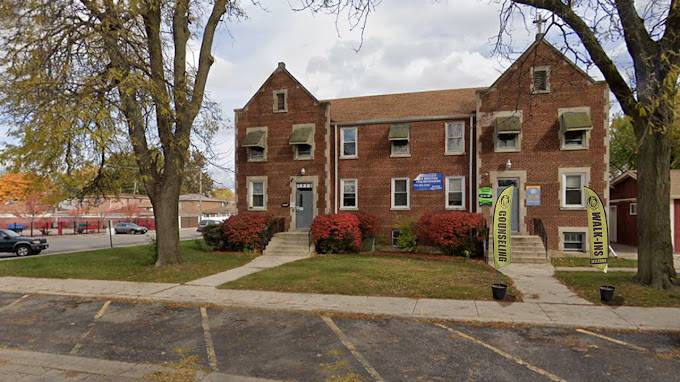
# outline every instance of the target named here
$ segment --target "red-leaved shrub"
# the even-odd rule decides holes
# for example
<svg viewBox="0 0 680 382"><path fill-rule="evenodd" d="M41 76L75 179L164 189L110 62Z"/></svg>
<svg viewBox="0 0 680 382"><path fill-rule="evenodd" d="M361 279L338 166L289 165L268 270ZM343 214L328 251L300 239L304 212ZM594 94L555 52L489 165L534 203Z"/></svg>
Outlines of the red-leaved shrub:
<svg viewBox="0 0 680 382"><path fill-rule="evenodd" d="M462 254L467 256L480 255L480 244L486 231L486 223L483 215L474 213L462 212L443 212L441 213L425 214L418 220L417 229L419 243L429 244L440 248L447 255Z"/></svg>
<svg viewBox="0 0 680 382"><path fill-rule="evenodd" d="M355 212L353 213L359 220L359 228L361 232L362 239L373 237L376 235L379 222L378 217L374 215L362 212Z"/></svg>
<svg viewBox="0 0 680 382"><path fill-rule="evenodd" d="M271 215L258 213L241 213L232 216L224 222L223 227L224 232L229 245L235 249L244 250L263 250L264 243L267 232L273 219Z"/></svg>
<svg viewBox="0 0 680 382"><path fill-rule="evenodd" d="M361 245L361 238L360 221L358 217L351 213L339 213L328 215L318 215L314 220L311 227L311 234L318 253L346 253L357 252Z"/></svg>

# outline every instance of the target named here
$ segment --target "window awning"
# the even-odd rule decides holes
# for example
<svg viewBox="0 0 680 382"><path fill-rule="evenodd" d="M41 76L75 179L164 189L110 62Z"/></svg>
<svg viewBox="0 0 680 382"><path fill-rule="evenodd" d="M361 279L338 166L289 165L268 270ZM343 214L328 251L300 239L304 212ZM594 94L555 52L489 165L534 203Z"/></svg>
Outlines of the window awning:
<svg viewBox="0 0 680 382"><path fill-rule="evenodd" d="M388 138L390 140L408 140L409 138L410 125L406 124L395 124L390 127Z"/></svg>
<svg viewBox="0 0 680 382"><path fill-rule="evenodd" d="M496 131L498 133L520 133L521 129L521 121L519 116L508 116L506 117L498 117L495 119Z"/></svg>
<svg viewBox="0 0 680 382"><path fill-rule="evenodd" d="M241 144L242 147L253 147L266 148L266 136L265 131L259 131L251 131L246 134L246 136Z"/></svg>
<svg viewBox="0 0 680 382"><path fill-rule="evenodd" d="M560 120L561 129L564 131L571 131L588 130L592 129L592 123L591 118L589 113L585 112L566 112L561 115Z"/></svg>
<svg viewBox="0 0 680 382"><path fill-rule="evenodd" d="M292 134L289 139L289 144L294 145L304 144L307 145L313 145L313 128L310 126L298 126L293 128Z"/></svg>

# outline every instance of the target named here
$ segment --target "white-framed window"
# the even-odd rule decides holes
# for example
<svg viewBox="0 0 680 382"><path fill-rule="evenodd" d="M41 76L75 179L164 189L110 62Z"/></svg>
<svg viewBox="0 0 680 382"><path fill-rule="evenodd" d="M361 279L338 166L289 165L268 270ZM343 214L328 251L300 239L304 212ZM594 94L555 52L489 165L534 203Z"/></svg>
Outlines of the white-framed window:
<svg viewBox="0 0 680 382"><path fill-rule="evenodd" d="M446 145L445 150L446 154L463 154L465 151L465 126L464 122L447 122L445 125Z"/></svg>
<svg viewBox="0 0 680 382"><path fill-rule="evenodd" d="M584 252L586 251L585 232L563 232L563 247L564 251L577 251Z"/></svg>
<svg viewBox="0 0 680 382"><path fill-rule="evenodd" d="M629 204L629 215L634 216L638 215L637 214L637 203L635 202L633 202Z"/></svg>
<svg viewBox="0 0 680 382"><path fill-rule="evenodd" d="M398 247L397 242L398 239L400 235L400 230L398 229L392 229L391 232L391 243L392 247Z"/></svg>
<svg viewBox="0 0 680 382"><path fill-rule="evenodd" d="M355 127L344 127L340 129L341 150L340 157L343 158L358 158L358 129Z"/></svg>
<svg viewBox="0 0 680 382"><path fill-rule="evenodd" d="M267 187L267 183L266 178L260 177L252 177L247 180L248 190L248 208L251 210L266 210L267 194L266 196Z"/></svg>
<svg viewBox="0 0 680 382"><path fill-rule="evenodd" d="M515 151L519 150L519 141L520 133L498 133L496 137L496 151Z"/></svg>
<svg viewBox="0 0 680 382"><path fill-rule="evenodd" d="M581 149L586 148L586 144L587 130L577 130L575 131L567 131L563 132L562 137L562 149Z"/></svg>
<svg viewBox="0 0 680 382"><path fill-rule="evenodd" d="M265 148L259 147L248 147L247 149L248 161L255 162L260 161L264 161L265 159Z"/></svg>
<svg viewBox="0 0 680 382"><path fill-rule="evenodd" d="M535 94L540 93L550 93L550 67L546 66L537 66L531 68L531 92Z"/></svg>
<svg viewBox="0 0 680 382"><path fill-rule="evenodd" d="M287 89L273 90L273 113L284 113L288 111Z"/></svg>
<svg viewBox="0 0 680 382"><path fill-rule="evenodd" d="M445 209L465 209L465 176L450 176L446 178L446 194Z"/></svg>
<svg viewBox="0 0 680 382"><path fill-rule="evenodd" d="M297 144L299 145L295 145L295 159L300 160L305 160L312 159L312 147L311 145L303 144Z"/></svg>
<svg viewBox="0 0 680 382"><path fill-rule="evenodd" d="M410 209L410 178L392 178L391 186L391 209Z"/></svg>
<svg viewBox="0 0 680 382"><path fill-rule="evenodd" d="M562 207L585 207L585 198L583 188L586 184L586 173L564 173L562 176Z"/></svg>
<svg viewBox="0 0 680 382"><path fill-rule="evenodd" d="M391 156L395 157L406 156L410 156L410 145L408 139L401 140L391 140Z"/></svg>
<svg viewBox="0 0 680 382"><path fill-rule="evenodd" d="M341 191L341 209L358 209L358 183L357 179L341 179L340 183Z"/></svg>

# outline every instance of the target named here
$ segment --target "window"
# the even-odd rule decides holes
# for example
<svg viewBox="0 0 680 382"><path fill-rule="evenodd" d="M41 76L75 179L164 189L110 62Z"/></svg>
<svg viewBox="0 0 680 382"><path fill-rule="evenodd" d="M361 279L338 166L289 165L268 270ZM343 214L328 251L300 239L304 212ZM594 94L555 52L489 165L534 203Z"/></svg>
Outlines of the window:
<svg viewBox="0 0 680 382"><path fill-rule="evenodd" d="M288 112L287 103L287 89L282 89L280 90L275 90L273 93L273 111L276 113Z"/></svg>
<svg viewBox="0 0 680 382"><path fill-rule="evenodd" d="M629 215L633 216L637 215L637 203L630 203L629 206Z"/></svg>
<svg viewBox="0 0 680 382"><path fill-rule="evenodd" d="M299 145L295 145L296 155L296 159L311 159L312 155L312 146L307 144L297 144Z"/></svg>
<svg viewBox="0 0 680 382"><path fill-rule="evenodd" d="M448 209L465 209L465 177L461 176L452 176L446 178L446 203L445 207Z"/></svg>
<svg viewBox="0 0 680 382"><path fill-rule="evenodd" d="M391 148L391 156L396 157L405 157L410 156L410 147L409 143L410 139L410 125L406 124L395 124L390 127L388 138L390 142Z"/></svg>
<svg viewBox="0 0 680 382"><path fill-rule="evenodd" d="M410 154L409 141L407 140L394 140L391 144L391 155L394 156L407 156Z"/></svg>
<svg viewBox="0 0 680 382"><path fill-rule="evenodd" d="M257 179L253 180L248 180L248 195L249 209L266 209L266 181L263 179Z"/></svg>
<svg viewBox="0 0 680 382"><path fill-rule="evenodd" d="M558 109L560 127L561 150L588 149L588 133L592 128L592 123L589 107L575 107L577 108Z"/></svg>
<svg viewBox="0 0 680 382"><path fill-rule="evenodd" d="M464 126L465 126L463 122L451 122L445 124L446 132L446 147L445 149L447 154L461 154L465 152Z"/></svg>
<svg viewBox="0 0 680 382"><path fill-rule="evenodd" d="M532 83L531 89L532 93L550 93L549 73L550 75L549 67L532 67Z"/></svg>
<svg viewBox="0 0 680 382"><path fill-rule="evenodd" d="M578 130L576 131L565 131L564 134L563 148L581 148L585 146L585 140L586 130Z"/></svg>
<svg viewBox="0 0 680 382"><path fill-rule="evenodd" d="M499 133L497 136L496 147L500 150L506 149L507 150L514 150L518 149L519 145L519 133Z"/></svg>
<svg viewBox="0 0 680 382"><path fill-rule="evenodd" d="M392 201L391 205L392 209L409 209L410 205L410 195L409 178L392 178Z"/></svg>
<svg viewBox="0 0 680 382"><path fill-rule="evenodd" d="M357 179L341 179L341 209L355 209L358 207L357 198Z"/></svg>
<svg viewBox="0 0 680 382"><path fill-rule="evenodd" d="M358 135L358 131L356 127L341 128L341 143L342 151L340 157L343 158L356 158L358 154L357 139Z"/></svg>
<svg viewBox="0 0 680 382"><path fill-rule="evenodd" d="M585 232L564 232L563 235L564 251L578 251L585 252Z"/></svg>
<svg viewBox="0 0 680 382"><path fill-rule="evenodd" d="M263 161L265 158L265 149L261 147L249 147L247 152L248 154L248 161Z"/></svg>
<svg viewBox="0 0 680 382"><path fill-rule="evenodd" d="M400 230L396 229L392 229L391 234L391 245L394 247L398 247L397 242L398 239L400 235Z"/></svg>
<svg viewBox="0 0 680 382"><path fill-rule="evenodd" d="M584 197L583 188L585 185L585 174L564 174L563 177L563 207L584 207Z"/></svg>

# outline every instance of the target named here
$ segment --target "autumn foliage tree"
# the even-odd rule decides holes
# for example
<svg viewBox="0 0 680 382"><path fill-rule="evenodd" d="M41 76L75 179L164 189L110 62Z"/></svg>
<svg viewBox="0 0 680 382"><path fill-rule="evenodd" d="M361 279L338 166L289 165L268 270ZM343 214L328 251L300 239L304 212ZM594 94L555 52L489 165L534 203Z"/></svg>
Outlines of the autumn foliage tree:
<svg viewBox="0 0 680 382"><path fill-rule="evenodd" d="M108 159L115 150L131 150L153 207L157 232L156 266L181 262L179 250L178 202L192 138L197 135L197 125L211 132L218 127L218 109L206 99L206 83L214 59L211 52L218 25L227 18L240 18L243 14L236 2L229 0L178 0L174 1L152 0L126 1L98 0L3 0L0 7L0 113L11 121L13 135L19 143L5 148L3 156L20 166L48 173L52 171L69 174L80 168L95 165L98 170L93 179L94 184L101 178ZM196 52L191 49L193 43L198 46Z"/></svg>

